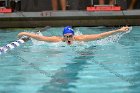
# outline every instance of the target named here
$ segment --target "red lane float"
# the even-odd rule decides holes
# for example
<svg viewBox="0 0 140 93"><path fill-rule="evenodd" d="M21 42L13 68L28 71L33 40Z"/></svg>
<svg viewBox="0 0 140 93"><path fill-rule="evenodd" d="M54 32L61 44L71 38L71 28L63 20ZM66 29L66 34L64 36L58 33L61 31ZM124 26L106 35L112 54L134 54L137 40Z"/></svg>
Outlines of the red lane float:
<svg viewBox="0 0 140 93"><path fill-rule="evenodd" d="M10 8L0 7L0 13L11 13L12 11L12 9Z"/></svg>
<svg viewBox="0 0 140 93"><path fill-rule="evenodd" d="M121 7L120 6L106 5L94 5L96 6L91 6L87 7L87 11L120 11L121 9Z"/></svg>

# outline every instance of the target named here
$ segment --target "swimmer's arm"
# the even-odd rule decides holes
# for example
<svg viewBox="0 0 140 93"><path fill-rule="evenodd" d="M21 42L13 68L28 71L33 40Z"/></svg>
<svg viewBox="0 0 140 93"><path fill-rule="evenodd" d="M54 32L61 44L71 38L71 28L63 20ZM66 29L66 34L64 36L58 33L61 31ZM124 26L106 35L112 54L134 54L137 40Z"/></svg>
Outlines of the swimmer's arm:
<svg viewBox="0 0 140 93"><path fill-rule="evenodd" d="M117 33L122 32L128 31L129 27L125 26L127 27L123 27L119 29L111 31L105 32L99 34L87 35L81 35L80 39L78 40L84 41L88 41L100 39L104 38Z"/></svg>
<svg viewBox="0 0 140 93"><path fill-rule="evenodd" d="M24 36L24 35L35 39L40 41L53 42L57 42L61 41L61 37L57 37L53 36L54 37L41 36L37 34L26 32L20 32L18 35L18 37Z"/></svg>
<svg viewBox="0 0 140 93"><path fill-rule="evenodd" d="M120 32L124 32L129 31L129 27L127 26L125 27L123 27L119 29L106 32L105 32L98 34L97 34L96 38L99 39L101 39L109 36Z"/></svg>

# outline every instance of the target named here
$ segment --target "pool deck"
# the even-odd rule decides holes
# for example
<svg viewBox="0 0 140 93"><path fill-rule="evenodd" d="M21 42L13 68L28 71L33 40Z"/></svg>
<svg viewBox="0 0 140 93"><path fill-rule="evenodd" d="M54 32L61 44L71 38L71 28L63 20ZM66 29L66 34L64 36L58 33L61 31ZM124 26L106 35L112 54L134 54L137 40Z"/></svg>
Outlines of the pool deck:
<svg viewBox="0 0 140 93"><path fill-rule="evenodd" d="M0 13L0 28L9 28L13 27L13 28L35 27L53 26L64 26L68 25L75 26L112 26L129 25L140 25L140 10L130 10L126 11L101 11L96 12L80 11L51 11L33 12L23 12L5 13Z"/></svg>

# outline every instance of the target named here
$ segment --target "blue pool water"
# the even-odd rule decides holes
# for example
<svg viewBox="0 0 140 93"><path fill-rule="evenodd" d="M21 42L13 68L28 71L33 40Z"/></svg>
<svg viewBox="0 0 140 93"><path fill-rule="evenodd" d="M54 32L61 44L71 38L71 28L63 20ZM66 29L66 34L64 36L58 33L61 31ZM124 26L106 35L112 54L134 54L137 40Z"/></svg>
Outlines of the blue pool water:
<svg viewBox="0 0 140 93"><path fill-rule="evenodd" d="M7 52L7 53L0 55L0 93L139 93L140 87L140 44L140 27L133 27L133 30L129 33L125 34L121 37L122 34L109 37L102 40L95 41L89 42L76 42L73 46L68 46L64 43L49 43L37 41L35 40L29 41L17 48ZM17 39L16 35L21 31L32 31L35 29L0 29L0 46L6 45L6 44L16 40ZM103 27L75 27L76 34L86 34L99 33L111 30L116 28L109 27L111 28ZM43 35L49 35L47 36L56 35L61 36L62 27L59 28L51 28L46 31L42 32Z"/></svg>

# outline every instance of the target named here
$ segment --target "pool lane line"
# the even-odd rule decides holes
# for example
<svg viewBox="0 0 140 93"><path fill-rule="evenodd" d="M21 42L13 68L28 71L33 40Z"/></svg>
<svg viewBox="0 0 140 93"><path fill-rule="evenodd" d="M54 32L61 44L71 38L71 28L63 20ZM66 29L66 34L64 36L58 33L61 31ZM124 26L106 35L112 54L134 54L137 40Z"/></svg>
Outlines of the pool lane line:
<svg viewBox="0 0 140 93"><path fill-rule="evenodd" d="M95 61L91 61L96 64L97 64L105 70L106 70L110 73L111 73L122 80L127 82L132 85L136 85L135 84L133 81L126 77L122 75L115 71L114 71L108 67L107 66L106 67L104 63L100 62L93 60Z"/></svg>
<svg viewBox="0 0 140 93"><path fill-rule="evenodd" d="M30 38L26 36L24 36L14 42L11 43L6 45L7 46L2 46L4 47L0 48L0 55L3 53L7 53L5 52L11 49L13 49L28 41L30 40ZM33 63L31 63L19 56L14 54L14 52L13 54L11 50L9 53L10 54L14 56L22 62L27 64L37 71L41 74L45 75L47 77L51 77L52 75L53 74L46 72L48 71L42 70L38 67L38 66ZM41 32L45 31L51 27L49 26L47 26L43 28L37 31L37 32Z"/></svg>
<svg viewBox="0 0 140 93"><path fill-rule="evenodd" d="M41 70L36 64L32 63L31 63L20 56L19 55L15 55L13 51L10 51L9 54L15 57L21 61L23 63L27 64L28 65L35 70L38 71L38 72L46 77L51 77L52 75L52 73L50 73L44 70ZM20 52L15 52L18 53Z"/></svg>
<svg viewBox="0 0 140 93"><path fill-rule="evenodd" d="M6 46L0 47L0 55L4 53L7 53L7 51L11 50L17 47L30 40L30 37L24 36L21 37L21 38L15 41L5 45ZM47 27L41 28L40 30L34 31L37 32L41 32L45 31L51 27L49 26L45 26Z"/></svg>

